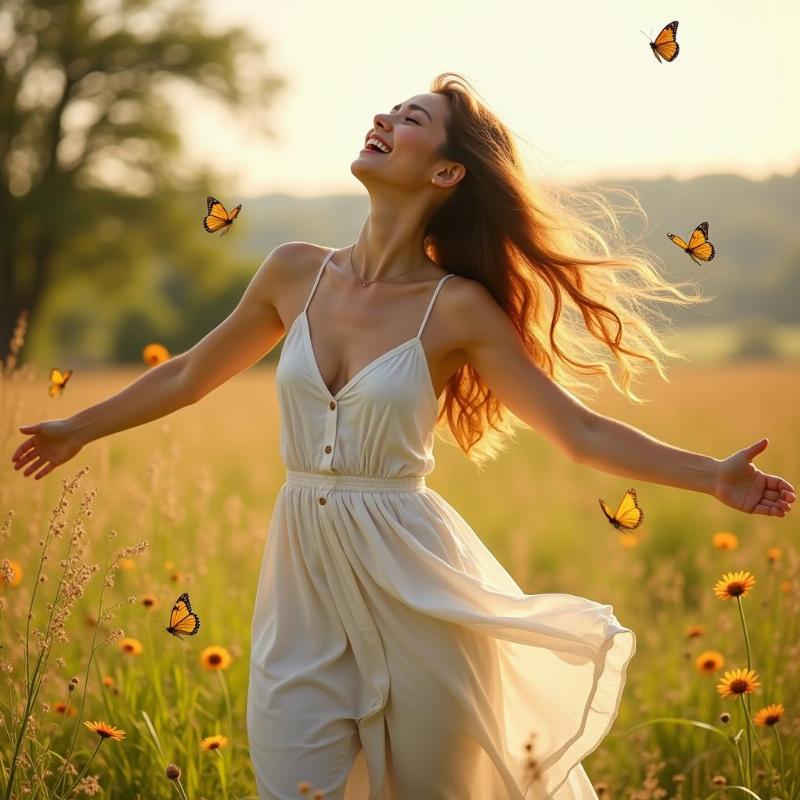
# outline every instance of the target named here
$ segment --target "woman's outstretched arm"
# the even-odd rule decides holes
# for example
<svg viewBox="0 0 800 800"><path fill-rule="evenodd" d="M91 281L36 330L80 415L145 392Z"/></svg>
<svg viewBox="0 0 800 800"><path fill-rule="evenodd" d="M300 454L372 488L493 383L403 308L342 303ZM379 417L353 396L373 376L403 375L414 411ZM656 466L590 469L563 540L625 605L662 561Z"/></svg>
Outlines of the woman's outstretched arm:
<svg viewBox="0 0 800 800"><path fill-rule="evenodd" d="M446 319L454 334L454 347L458 347L501 401L518 418L539 432L575 461L613 474L710 494L722 502L740 511L783 517L796 498L794 486L780 476L766 474L749 462L768 446L766 437L722 459L671 446L630 425L596 413L550 378L531 358L512 323L485 287L475 281L460 281L446 297Z"/></svg>
<svg viewBox="0 0 800 800"><path fill-rule="evenodd" d="M768 440L763 438L722 460L667 444L621 421L592 412L587 418L583 437L574 454L577 462L611 473L710 494L726 504L741 511L781 517L790 510L795 498L794 486L780 476L766 474L750 462L767 447Z"/></svg>
<svg viewBox="0 0 800 800"><path fill-rule="evenodd" d="M87 443L105 436L152 421L198 401L215 388L257 361L272 349L284 334L282 322L271 300L287 273L294 269L309 246L303 243L290 242L279 246L270 253L250 282L237 306L228 317L190 349L151 369L118 393L65 419L48 420L20 426L20 432L30 435L15 449L11 459L15 469L27 477L36 471L35 480L40 479L79 452Z"/></svg>

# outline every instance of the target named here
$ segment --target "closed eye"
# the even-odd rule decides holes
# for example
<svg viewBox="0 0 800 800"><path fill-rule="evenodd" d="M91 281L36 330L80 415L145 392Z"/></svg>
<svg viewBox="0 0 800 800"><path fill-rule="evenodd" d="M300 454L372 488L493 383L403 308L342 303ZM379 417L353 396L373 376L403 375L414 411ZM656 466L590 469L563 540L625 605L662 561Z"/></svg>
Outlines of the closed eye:
<svg viewBox="0 0 800 800"><path fill-rule="evenodd" d="M418 125L419 125L423 124L414 118L409 117L405 117L404 120L409 120L413 122ZM395 111L399 111L401 107L399 103L393 107L389 113L394 113Z"/></svg>

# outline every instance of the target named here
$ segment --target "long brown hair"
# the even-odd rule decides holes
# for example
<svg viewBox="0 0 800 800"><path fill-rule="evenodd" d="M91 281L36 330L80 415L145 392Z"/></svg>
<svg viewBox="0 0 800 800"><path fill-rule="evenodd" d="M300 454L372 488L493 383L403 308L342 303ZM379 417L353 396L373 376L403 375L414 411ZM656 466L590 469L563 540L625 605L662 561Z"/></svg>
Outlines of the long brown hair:
<svg viewBox="0 0 800 800"><path fill-rule="evenodd" d="M644 403L630 388L642 365L633 359L650 362L667 382L660 356L686 357L665 347L647 315L665 316L646 304L651 301L685 305L714 299L683 293L680 287L695 286L691 281L673 284L666 281L645 249L625 241L617 216L605 197L598 191L573 189L529 180L508 127L481 102L467 80L458 73L440 73L431 83L431 91L447 96L450 110L441 156L465 164L466 174L453 194L431 217L425 236L425 252L444 269L480 282L487 288L512 321L534 362L559 384L572 390L597 389L577 376L602 374L632 402ZM531 428L502 405L472 366L466 363L447 382L437 423L445 416L457 444L478 467L504 450L516 427ZM609 356L603 346L611 352L622 374L618 384L602 355ZM609 231L589 221L596 215L608 221ZM623 191L646 216L634 194Z"/></svg>

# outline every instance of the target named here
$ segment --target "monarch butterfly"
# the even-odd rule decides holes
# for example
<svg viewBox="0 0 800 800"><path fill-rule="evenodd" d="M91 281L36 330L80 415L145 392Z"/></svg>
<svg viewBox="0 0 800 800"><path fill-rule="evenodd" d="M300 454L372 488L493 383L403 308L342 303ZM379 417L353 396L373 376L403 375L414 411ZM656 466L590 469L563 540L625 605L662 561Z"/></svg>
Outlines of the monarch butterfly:
<svg viewBox="0 0 800 800"><path fill-rule="evenodd" d="M630 487L625 493L616 511L612 513L610 507L601 499L598 499L602 510L608 520L617 530L624 529L623 532L637 528L642 522L644 518L644 514L642 509L638 505L636 490Z"/></svg>
<svg viewBox="0 0 800 800"><path fill-rule="evenodd" d="M679 46L676 40L676 34L678 25L678 21L673 21L664 27L654 40L649 42L650 46L655 57L660 64L663 57L666 62L671 62L677 57L679 50Z"/></svg>
<svg viewBox="0 0 800 800"><path fill-rule="evenodd" d="M224 229L220 237L225 235L238 215L242 205L240 204L233 208L229 214L221 202L212 196L207 196L207 213L203 220L203 226L205 230L211 233Z"/></svg>
<svg viewBox="0 0 800 800"><path fill-rule="evenodd" d="M670 233L667 234L671 241L688 253L693 260L700 266L702 261L707 262L711 260L715 257L715 248L708 240L708 222L702 222L696 227L691 235L688 245L682 238Z"/></svg>
<svg viewBox="0 0 800 800"><path fill-rule="evenodd" d="M183 638L181 634L188 635L193 635L198 632L200 625L199 617L192 611L188 593L184 592L177 599L171 610L169 624L165 629L169 633L179 638Z"/></svg>
<svg viewBox="0 0 800 800"><path fill-rule="evenodd" d="M50 379L49 393L51 397L59 397L73 372L73 370L67 370L62 373L59 369L53 367L50 372L49 381Z"/></svg>

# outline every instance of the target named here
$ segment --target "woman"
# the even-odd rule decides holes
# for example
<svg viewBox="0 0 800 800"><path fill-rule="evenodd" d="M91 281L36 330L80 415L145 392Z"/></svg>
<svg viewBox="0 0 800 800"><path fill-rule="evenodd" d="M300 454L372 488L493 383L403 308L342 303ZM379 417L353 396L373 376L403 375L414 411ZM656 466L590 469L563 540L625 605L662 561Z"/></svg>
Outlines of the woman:
<svg viewBox="0 0 800 800"><path fill-rule="evenodd" d="M602 742L617 714L636 637L614 617L613 607L570 594L525 594L453 507L424 483L433 466L434 428L445 415L456 441L475 462L499 451L498 436L512 432L502 413L503 406L576 460L613 474L703 492L743 512L785 516L795 499L793 486L749 463L766 445L765 439L722 460L668 446L629 426L594 413L561 386L577 384L572 373L603 372L619 390L605 363L579 360L596 345L610 349L623 371L621 392L638 401L629 388L636 357L661 367L657 354L676 355L664 347L642 313L642 301L699 302L663 281L643 256L611 257L603 235L567 207L527 184L508 130L477 99L461 77L444 74L435 79L431 90L378 115L351 170L369 191L370 212L354 245L338 251L294 241L271 252L230 317L188 351L145 374L124 391L72 417L19 428L30 435L13 454L17 469L42 477L94 439L162 416L201 397L269 352L289 328L275 375L282 421L280 449L288 474L277 496L261 567L253 619L247 719L252 761L261 800L295 798L304 779L327 798L416 800L597 797L580 762ZM565 299L585 322L580 325L554 335Z"/></svg>

